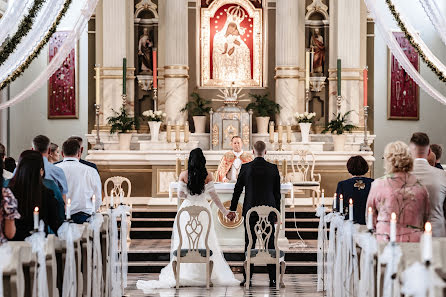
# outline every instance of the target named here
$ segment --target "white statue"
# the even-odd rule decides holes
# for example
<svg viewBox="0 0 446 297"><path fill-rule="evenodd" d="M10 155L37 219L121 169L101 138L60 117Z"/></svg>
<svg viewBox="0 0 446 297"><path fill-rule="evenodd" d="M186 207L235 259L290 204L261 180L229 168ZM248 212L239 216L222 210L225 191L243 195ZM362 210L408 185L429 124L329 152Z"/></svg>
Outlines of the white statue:
<svg viewBox="0 0 446 297"><path fill-rule="evenodd" d="M143 35L140 37L138 47L138 55L142 57L141 70L144 74L144 72L151 74L152 72L151 66L152 68L151 61L152 57L151 56L151 48L154 44L150 41L147 28L143 28Z"/></svg>

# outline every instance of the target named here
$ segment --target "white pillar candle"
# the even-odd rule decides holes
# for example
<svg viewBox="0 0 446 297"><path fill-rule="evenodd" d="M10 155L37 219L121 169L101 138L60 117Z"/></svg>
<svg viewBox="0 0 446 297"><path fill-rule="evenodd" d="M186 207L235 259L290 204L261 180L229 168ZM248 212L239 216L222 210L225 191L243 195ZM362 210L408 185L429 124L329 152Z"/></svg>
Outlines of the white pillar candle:
<svg viewBox="0 0 446 297"><path fill-rule="evenodd" d="M96 73L96 96L95 101L96 105L99 105L100 103L100 65L96 65L96 69L95 67Z"/></svg>
<svg viewBox="0 0 446 297"><path fill-rule="evenodd" d="M69 220L71 219L71 215L70 211L71 205L71 199L67 199L66 212L66 219Z"/></svg>
<svg viewBox="0 0 446 297"><path fill-rule="evenodd" d="M349 202L349 220L352 221L353 221L353 201L350 197Z"/></svg>
<svg viewBox="0 0 446 297"><path fill-rule="evenodd" d="M423 237L423 261L426 262L431 261L432 259L432 226L430 222L426 222L425 227L425 231Z"/></svg>
<svg viewBox="0 0 446 297"><path fill-rule="evenodd" d="M189 142L189 133L190 133L189 129L189 125L187 121L186 122L184 128L184 142L187 143Z"/></svg>
<svg viewBox="0 0 446 297"><path fill-rule="evenodd" d="M309 90L310 86L310 52L308 51L306 51L305 60L306 61L305 64L306 69L305 74L305 89L308 90ZM308 111L307 109L306 111Z"/></svg>
<svg viewBox="0 0 446 297"><path fill-rule="evenodd" d="M33 216L34 226L34 230L38 230L39 220L39 207L36 206L34 209Z"/></svg>
<svg viewBox="0 0 446 297"><path fill-rule="evenodd" d="M95 213L95 202L96 198L94 194L93 193L92 200L92 215L96 214Z"/></svg>
<svg viewBox="0 0 446 297"><path fill-rule="evenodd" d="M367 223L367 229L369 230L373 230L373 216L372 207L370 207L368 208Z"/></svg>
<svg viewBox="0 0 446 297"><path fill-rule="evenodd" d="M119 194L120 199L119 197L120 201L120 204L123 204L123 191L120 191L120 196Z"/></svg>
<svg viewBox="0 0 446 297"><path fill-rule="evenodd" d="M166 139L169 144L171 141L171 123L169 122L167 123L166 132Z"/></svg>
<svg viewBox="0 0 446 297"><path fill-rule="evenodd" d="M282 142L283 138L283 127L281 122L280 121L278 128L278 142Z"/></svg>
<svg viewBox="0 0 446 297"><path fill-rule="evenodd" d="M180 142L180 125L178 121L177 120L175 127L175 142Z"/></svg>
<svg viewBox="0 0 446 297"><path fill-rule="evenodd" d="M322 198L322 204L324 207L325 203L325 192L323 188L322 190L321 196Z"/></svg>
<svg viewBox="0 0 446 297"><path fill-rule="evenodd" d="M336 202L337 198L337 193L334 193L333 201L333 205L332 207L333 211L335 211L337 206L337 200Z"/></svg>
<svg viewBox="0 0 446 297"><path fill-rule="evenodd" d="M292 130L291 129L291 125L288 121L287 128L287 143L290 143L291 141Z"/></svg>
<svg viewBox="0 0 446 297"><path fill-rule="evenodd" d="M340 195L339 210L340 214L343 214L343 196L341 193Z"/></svg>
<svg viewBox="0 0 446 297"><path fill-rule="evenodd" d="M393 211L391 215L390 228L390 242L395 242L396 240L396 215Z"/></svg>
<svg viewBox="0 0 446 297"><path fill-rule="evenodd" d="M111 208L114 207L114 202L113 191L111 192L110 201L110 206Z"/></svg>
<svg viewBox="0 0 446 297"><path fill-rule="evenodd" d="M269 133L270 143L274 143L274 122L271 121L270 124L269 129Z"/></svg>

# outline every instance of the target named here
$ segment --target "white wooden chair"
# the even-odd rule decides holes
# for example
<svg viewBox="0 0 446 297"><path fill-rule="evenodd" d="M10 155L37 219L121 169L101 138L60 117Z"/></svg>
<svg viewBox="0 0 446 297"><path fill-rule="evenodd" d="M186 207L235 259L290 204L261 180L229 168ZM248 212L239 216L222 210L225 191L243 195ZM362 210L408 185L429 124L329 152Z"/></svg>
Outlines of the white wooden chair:
<svg viewBox="0 0 446 297"><path fill-rule="evenodd" d="M245 270L246 279L245 284L246 288L249 289L250 281L250 264L259 265L276 264L276 289L284 287L283 278L286 264L284 260L285 253L279 250L278 243L279 231L279 227L275 228L274 227L269 220L269 214L274 213L277 218L277 226L280 226L280 221L281 217L279 211L275 208L268 206L258 206L250 209L246 215L246 228L248 235L248 245L246 253ZM257 249L251 233L250 218L253 212L257 212L258 219L254 227L254 230L257 236L257 240L259 244ZM269 248L269 241L272 234L274 228L274 248L272 249Z"/></svg>
<svg viewBox="0 0 446 297"><path fill-rule="evenodd" d="M179 245L173 254L175 258L172 263L174 273L176 281L176 288L178 289L180 285L180 268L182 263L206 263L206 286L208 290L211 285L211 278L213 266L213 262L209 259L213 252L209 249L208 240L210 229L214 227L211 224L211 214L207 208L199 206L189 206L180 210L177 216L177 224L179 240ZM207 213L208 228L205 228L199 218L199 217L202 212ZM183 213L187 213L190 217L184 226L180 226L180 218ZM184 232L188 241L186 246L184 245L183 238L183 232ZM200 248L203 246L203 234L204 236L204 248Z"/></svg>
<svg viewBox="0 0 446 297"><path fill-rule="evenodd" d="M292 183L295 191L302 191L307 190L311 191L312 195L312 203L315 207L315 196L316 194L319 204L319 199L321 192L320 188L321 178L321 174L314 174L315 162L315 156L311 151L307 150L299 150L297 151L293 151L291 161L292 172L287 174L285 181ZM295 204L294 199L292 196L292 208Z"/></svg>

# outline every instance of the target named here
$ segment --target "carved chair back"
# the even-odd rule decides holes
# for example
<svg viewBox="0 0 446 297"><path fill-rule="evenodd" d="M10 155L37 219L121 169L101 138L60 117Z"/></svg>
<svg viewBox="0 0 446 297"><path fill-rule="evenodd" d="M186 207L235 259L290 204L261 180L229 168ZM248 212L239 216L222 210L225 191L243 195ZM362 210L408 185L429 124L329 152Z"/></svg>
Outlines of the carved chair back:
<svg viewBox="0 0 446 297"><path fill-rule="evenodd" d="M292 173L289 174L286 181L297 182L313 181L314 179L315 156L311 151L307 150L298 150L292 152L291 165L292 169Z"/></svg>
<svg viewBox="0 0 446 297"><path fill-rule="evenodd" d="M110 206L110 196L113 195L114 199L113 203L115 207L115 205L119 204L119 198L121 194L124 198L128 198L129 198L131 194L131 183L129 179L125 177L119 176L114 176L107 179L104 184L104 190L105 196L104 201L107 208ZM125 192L123 185L125 182L127 185L127 192ZM108 187L110 183L112 183L112 187L109 193L108 188ZM126 204L125 199L123 199L123 203Z"/></svg>

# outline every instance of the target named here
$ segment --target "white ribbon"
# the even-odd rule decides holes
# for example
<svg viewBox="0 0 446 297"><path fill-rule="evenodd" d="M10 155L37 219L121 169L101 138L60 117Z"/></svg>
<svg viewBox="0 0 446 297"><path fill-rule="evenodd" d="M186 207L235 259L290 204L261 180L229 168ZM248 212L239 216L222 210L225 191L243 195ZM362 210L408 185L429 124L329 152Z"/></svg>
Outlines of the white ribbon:
<svg viewBox="0 0 446 297"><path fill-rule="evenodd" d="M324 282L326 274L324 270L325 264L324 262L325 252L327 249L327 235L326 230L327 226L325 220L325 212L326 208L321 205L317 207L316 212L316 216L320 218L319 222L318 231L317 254L317 275L318 273L317 291L319 292L324 290Z"/></svg>
<svg viewBox="0 0 446 297"><path fill-rule="evenodd" d="M444 44L446 45L446 20L440 12L442 12L441 11L436 2L437 1L427 0L420 0L421 3L428 17L436 30L439 34Z"/></svg>
<svg viewBox="0 0 446 297"><path fill-rule="evenodd" d="M122 288L126 288L127 286L128 261L128 248L127 244L128 230L128 225L127 221L128 221L127 215L128 215L130 211L130 207L126 205L121 204L116 208L117 216L121 216L120 245L121 249L120 258L121 270L122 284Z"/></svg>
<svg viewBox="0 0 446 297"><path fill-rule="evenodd" d="M96 213L91 216L88 227L88 229L93 231L93 243L92 262L93 266L92 273L92 297L101 297L102 295L103 274L102 273L102 263L101 242L100 233L101 229L104 219L102 214Z"/></svg>
<svg viewBox="0 0 446 297"><path fill-rule="evenodd" d="M118 236L117 217L122 214L116 210L118 209L111 209L108 211L110 219L110 228L109 226L110 234L110 254L109 252L110 260L109 265L111 279L110 282L110 297L121 297L122 295L121 285L122 281L121 274L121 268L119 258Z"/></svg>
<svg viewBox="0 0 446 297"><path fill-rule="evenodd" d="M43 220L41 220L39 226L39 231L34 233L30 236L25 239L25 241L31 243L33 253L36 253L37 257L37 261L36 263L37 269L35 269L36 273L34 274L33 297L49 297L47 278L46 265L46 259L45 248L47 240L45 232L43 231L45 227Z"/></svg>
<svg viewBox="0 0 446 297"><path fill-rule="evenodd" d="M2 255L2 259L0 262L0 297L4 297L3 282L3 272L6 267L10 264L12 257L12 252L11 248L7 242L0 245L0 255Z"/></svg>
<svg viewBox="0 0 446 297"><path fill-rule="evenodd" d="M342 264L338 263L338 265L343 266L341 277L342 277L342 282L345 286L341 289L344 293L344 296L357 296L357 285L359 281L357 255L356 249L354 245L353 238L356 230L352 221L344 221L343 233L341 238L342 242L341 253L342 254L341 259Z"/></svg>
<svg viewBox="0 0 446 297"><path fill-rule="evenodd" d="M389 297L398 296L398 292L393 292L398 290L398 281L395 281L395 276L397 273L400 260L402 253L400 246L395 243L388 243L380 256L380 262L386 265L386 269L384 277L383 297Z"/></svg>
<svg viewBox="0 0 446 297"><path fill-rule="evenodd" d="M74 223L64 222L57 232L60 239L65 240L66 244L66 257L64 273L62 292L62 297L76 297L77 287L77 278L75 255L74 245L74 241L79 240L82 235L83 230L84 226L80 225Z"/></svg>
<svg viewBox="0 0 446 297"><path fill-rule="evenodd" d="M444 288L446 285L444 281L433 271L432 266L427 267L418 262L415 262L402 273L402 283L401 292L407 296L420 297L427 297L425 296L434 297L435 295L435 288Z"/></svg>
<svg viewBox="0 0 446 297"><path fill-rule="evenodd" d="M24 13L28 13L29 3L34 1L30 0L21 0L19 1L9 1L7 10L0 20L0 28L2 28L0 31L0 46L4 42L9 35L11 35L13 30L17 27L18 23L22 21L22 17L24 16Z"/></svg>
<svg viewBox="0 0 446 297"><path fill-rule="evenodd" d="M336 241L335 253L333 267L333 297L340 297L344 296L344 284L345 280L343 272L345 268L343 261L343 248L344 226L345 228L344 221L344 217L340 216L339 220L331 223L337 223L335 236L336 236L335 243Z"/></svg>
<svg viewBox="0 0 446 297"><path fill-rule="evenodd" d="M327 295L327 297L331 297L335 296L334 293L335 289L334 288L334 270L336 259L336 233L337 235L336 229L343 224L344 218L338 213L330 213L325 216L325 221L330 222L329 243L328 245L327 260L326 279L325 288Z"/></svg>
<svg viewBox="0 0 446 297"><path fill-rule="evenodd" d="M359 281L359 285L358 296L361 297L375 296L375 292L374 269L374 257L377 252L377 242L375 237L369 232L361 233L356 235L356 241L361 248L361 258L360 273L361 277Z"/></svg>

